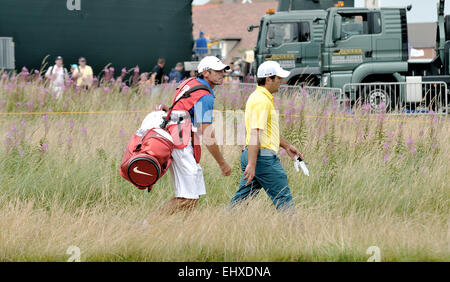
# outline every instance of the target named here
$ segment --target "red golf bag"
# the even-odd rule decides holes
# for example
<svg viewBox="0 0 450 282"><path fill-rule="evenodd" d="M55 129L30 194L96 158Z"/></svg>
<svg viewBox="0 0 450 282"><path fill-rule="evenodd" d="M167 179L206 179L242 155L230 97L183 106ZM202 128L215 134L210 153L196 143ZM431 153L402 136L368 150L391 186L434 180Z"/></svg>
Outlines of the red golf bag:
<svg viewBox="0 0 450 282"><path fill-rule="evenodd" d="M191 98L191 93L200 90L209 90L205 85L196 85L192 87L185 87L187 83L183 83L177 90L174 101L162 123L144 130L144 132L138 132L131 137L123 157L120 169L121 176L128 180L137 187L142 190L146 189L150 192L153 186L168 170L172 161L171 156L174 148L180 145L178 140L174 140L167 128L170 120L170 116L176 104L181 100Z"/></svg>
<svg viewBox="0 0 450 282"><path fill-rule="evenodd" d="M131 138L128 145L122 160L121 168L120 172L123 177L140 189L147 189L150 191L153 185L166 173L170 166L171 162L171 156L174 146L173 142L165 130L159 128L155 128L147 131L143 137L134 134Z"/></svg>

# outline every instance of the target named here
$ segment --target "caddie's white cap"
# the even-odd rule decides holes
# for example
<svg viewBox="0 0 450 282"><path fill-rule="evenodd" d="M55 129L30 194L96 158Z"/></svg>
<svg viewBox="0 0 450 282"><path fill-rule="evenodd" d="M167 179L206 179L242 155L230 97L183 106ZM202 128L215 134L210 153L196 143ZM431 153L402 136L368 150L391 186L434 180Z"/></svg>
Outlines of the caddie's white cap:
<svg viewBox="0 0 450 282"><path fill-rule="evenodd" d="M205 56L199 63L198 68L197 68L199 73L201 73L205 70L210 70L210 69L218 71L223 70L230 70L230 67L223 63L221 60L214 56Z"/></svg>
<svg viewBox="0 0 450 282"><path fill-rule="evenodd" d="M257 71L257 76L258 78L262 78L269 77L275 75L284 78L288 77L290 74L290 72L283 69L281 67L279 63L275 61L266 61L260 65Z"/></svg>

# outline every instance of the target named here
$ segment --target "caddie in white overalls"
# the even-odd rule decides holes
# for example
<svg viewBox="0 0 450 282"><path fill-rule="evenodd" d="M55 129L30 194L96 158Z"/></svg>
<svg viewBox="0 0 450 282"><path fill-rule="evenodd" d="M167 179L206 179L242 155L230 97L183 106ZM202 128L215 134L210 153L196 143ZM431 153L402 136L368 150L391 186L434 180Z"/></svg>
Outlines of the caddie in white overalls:
<svg viewBox="0 0 450 282"><path fill-rule="evenodd" d="M203 94L192 106L192 100L186 99L177 104L171 114L172 128L177 126L172 126L188 111L192 120L194 130L193 136L202 134L202 138L205 142L207 148L219 165L223 176L229 176L231 173L231 168L225 160L218 147L211 125L213 121L214 95L213 90L215 86L223 83L224 72L231 67L223 64L218 58L209 56L202 59L198 66L198 77L187 84L192 85L205 85L209 91L201 90L207 92ZM190 138L191 132L187 136L180 131L180 137L189 140L184 148L174 149L172 155L173 159L171 169L174 186L175 197L164 207L165 211L170 214L176 211L181 210L189 211L197 208L199 196L206 194L206 192L202 169L198 162L200 158L199 152L200 144L193 146ZM194 151L197 153L194 158Z"/></svg>

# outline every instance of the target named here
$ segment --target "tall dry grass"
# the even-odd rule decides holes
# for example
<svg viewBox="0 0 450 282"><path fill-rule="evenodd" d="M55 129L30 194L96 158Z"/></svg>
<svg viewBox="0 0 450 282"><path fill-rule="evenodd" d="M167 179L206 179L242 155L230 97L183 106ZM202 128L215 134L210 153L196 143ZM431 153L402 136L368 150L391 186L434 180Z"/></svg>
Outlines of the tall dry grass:
<svg viewBox="0 0 450 282"><path fill-rule="evenodd" d="M104 82L88 92L69 89L60 100L53 97L41 80L18 76L14 78L1 76L0 85L0 135L3 142L0 155L0 261L67 261L67 247L74 245L81 248L81 261L366 261L369 256L366 251L369 246L379 246L382 261L449 261L449 142L450 134L447 119L433 114L419 117L395 116L371 113L362 105L352 113L341 108L335 97L327 96L316 101L301 90L294 94L279 93L276 102L281 114L282 133L302 151L309 163L310 177L297 173L283 150L279 155L287 172L297 212L290 216L276 212L264 191L247 205L231 211L227 205L237 188L241 174L239 160L241 145L224 145L222 149L228 162L234 166L231 177L222 177L216 164L205 149L202 162L208 194L201 198L198 211L188 215L161 216L159 208L173 196L170 174L160 180L151 193L140 191L120 177L118 170L124 147L145 116L157 104L170 101L174 85L148 91L114 82ZM232 85L216 90L216 110L241 109L253 87ZM59 115L53 112L72 112Z"/></svg>

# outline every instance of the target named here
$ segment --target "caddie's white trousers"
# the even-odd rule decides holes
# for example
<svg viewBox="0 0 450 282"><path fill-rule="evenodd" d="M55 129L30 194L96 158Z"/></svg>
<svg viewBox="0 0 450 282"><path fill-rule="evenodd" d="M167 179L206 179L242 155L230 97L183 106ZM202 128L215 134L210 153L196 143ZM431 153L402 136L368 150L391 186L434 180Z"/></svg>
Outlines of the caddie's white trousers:
<svg viewBox="0 0 450 282"><path fill-rule="evenodd" d="M172 154L173 160L170 169L174 185L175 197L178 197L190 199L198 199L200 195L206 194L206 192L202 169L200 165L196 163L193 153L193 148L190 143L188 146L182 149L174 149Z"/></svg>

